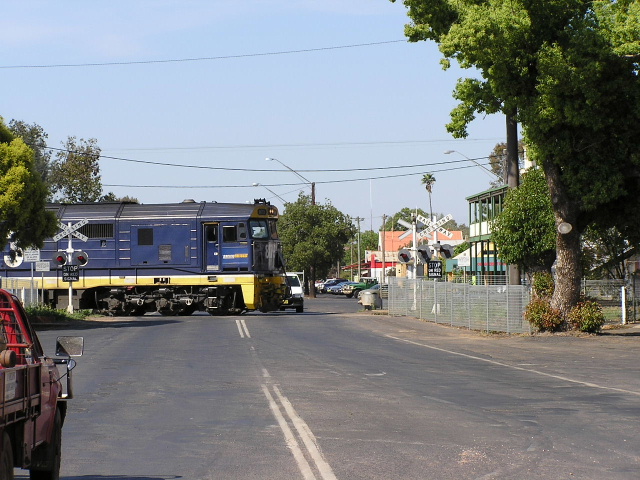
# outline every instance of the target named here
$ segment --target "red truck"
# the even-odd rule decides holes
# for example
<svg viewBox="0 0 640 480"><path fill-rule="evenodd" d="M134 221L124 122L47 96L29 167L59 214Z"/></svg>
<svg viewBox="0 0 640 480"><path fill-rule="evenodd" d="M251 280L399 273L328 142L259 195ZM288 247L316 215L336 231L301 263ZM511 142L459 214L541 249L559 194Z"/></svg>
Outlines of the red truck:
<svg viewBox="0 0 640 480"><path fill-rule="evenodd" d="M34 330L18 298L4 290L0 289L0 480L13 480L15 467L29 469L31 480L59 480L61 450L61 431L67 409L66 400L72 397L71 371L76 364L71 356L80 356L83 351L83 337L58 337L55 357L49 357L45 355ZM66 382L61 381L66 377Z"/></svg>

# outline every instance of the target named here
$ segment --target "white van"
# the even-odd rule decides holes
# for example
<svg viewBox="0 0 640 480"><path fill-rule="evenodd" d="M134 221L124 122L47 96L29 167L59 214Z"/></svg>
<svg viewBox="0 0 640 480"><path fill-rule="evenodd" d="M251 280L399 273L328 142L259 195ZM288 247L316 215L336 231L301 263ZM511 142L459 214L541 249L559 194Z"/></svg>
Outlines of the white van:
<svg viewBox="0 0 640 480"><path fill-rule="evenodd" d="M288 288L288 293L280 307L280 310L283 311L287 308L295 308L297 313L302 313L304 310L304 296L303 287L299 277L296 273L286 272Z"/></svg>

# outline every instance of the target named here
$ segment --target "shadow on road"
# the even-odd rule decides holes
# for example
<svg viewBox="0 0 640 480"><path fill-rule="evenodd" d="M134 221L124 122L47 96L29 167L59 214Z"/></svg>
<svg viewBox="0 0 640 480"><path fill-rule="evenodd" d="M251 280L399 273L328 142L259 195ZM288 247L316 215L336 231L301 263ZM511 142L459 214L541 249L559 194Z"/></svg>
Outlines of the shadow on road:
<svg viewBox="0 0 640 480"><path fill-rule="evenodd" d="M101 321L83 320L67 322L40 324L34 324L35 331L40 331L68 329L79 330L105 328L134 328L149 327L179 323L179 320L163 320L151 318L147 319L144 317L138 317L125 320L117 320Z"/></svg>
<svg viewBox="0 0 640 480"><path fill-rule="evenodd" d="M80 476L61 476L60 480L124 480L122 479L131 480L168 480L181 479L184 477L175 475L163 476L145 476L117 475L82 475ZM18 475L14 477L17 480L29 480L29 475Z"/></svg>

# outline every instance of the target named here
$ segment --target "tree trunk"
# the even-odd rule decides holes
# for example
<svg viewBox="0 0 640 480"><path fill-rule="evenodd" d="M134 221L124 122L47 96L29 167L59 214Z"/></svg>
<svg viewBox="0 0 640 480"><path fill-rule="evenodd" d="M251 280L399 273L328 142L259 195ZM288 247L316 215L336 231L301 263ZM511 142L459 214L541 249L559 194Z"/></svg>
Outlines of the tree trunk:
<svg viewBox="0 0 640 480"><path fill-rule="evenodd" d="M581 268L581 255L580 232L577 224L578 216L578 206L569 199L562 181L560 168L552 162L546 162L544 169L552 201L557 229L562 223L564 227L571 226L570 232L564 233L558 233L556 243L556 283L551 302L552 307L560 310L565 317L572 307L578 303L580 297L581 279L582 275Z"/></svg>
<svg viewBox="0 0 640 480"><path fill-rule="evenodd" d="M315 282L316 280L315 269L315 265L311 265L309 268L310 275L309 292L309 297L312 298L316 298Z"/></svg>

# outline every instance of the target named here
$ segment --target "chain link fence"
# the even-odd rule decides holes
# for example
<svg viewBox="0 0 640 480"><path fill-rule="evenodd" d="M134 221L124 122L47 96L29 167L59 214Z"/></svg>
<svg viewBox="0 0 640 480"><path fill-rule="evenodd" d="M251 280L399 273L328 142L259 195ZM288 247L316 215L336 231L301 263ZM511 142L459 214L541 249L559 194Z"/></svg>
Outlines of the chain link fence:
<svg viewBox="0 0 640 480"><path fill-rule="evenodd" d="M607 323L611 324L628 323L634 323L638 321L638 298L640 298L640 281L636 281L635 276L630 276L628 280L620 279L590 280L583 280L581 288L581 294L586 298L598 302L602 309Z"/></svg>
<svg viewBox="0 0 640 480"><path fill-rule="evenodd" d="M529 285L509 285L495 277L475 278L476 283L470 283L469 277L465 283L456 278L453 282L443 282L425 278L413 279L389 277L388 310L390 315L412 316L425 320L453 326L488 332L531 333L532 329L523 315L531 297ZM608 324L636 323L640 314L640 307L637 302L640 297L640 282L631 276L628 280L583 280L581 290L583 296L600 304Z"/></svg>
<svg viewBox="0 0 640 480"><path fill-rule="evenodd" d="M0 280L0 287L10 292L20 299L24 306L36 305L42 302L40 297L41 293L39 289L40 283L38 278L10 278L2 277Z"/></svg>
<svg viewBox="0 0 640 480"><path fill-rule="evenodd" d="M530 325L524 319L523 312L529 301L529 290L527 286L499 285L473 285L465 283L440 282L429 279L410 279L393 277L389 279L388 310L390 315L412 316L429 321L459 327L489 332L531 333Z"/></svg>

